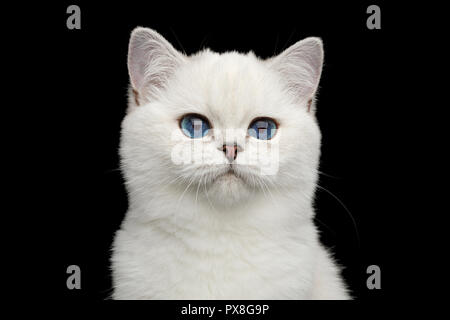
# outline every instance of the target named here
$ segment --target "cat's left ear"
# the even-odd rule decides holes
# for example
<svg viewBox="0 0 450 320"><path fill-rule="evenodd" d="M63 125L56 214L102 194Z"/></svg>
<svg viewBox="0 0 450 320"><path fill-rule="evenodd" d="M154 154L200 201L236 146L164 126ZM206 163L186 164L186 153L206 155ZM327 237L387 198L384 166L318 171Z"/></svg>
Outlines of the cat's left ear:
<svg viewBox="0 0 450 320"><path fill-rule="evenodd" d="M131 84L136 103L150 101L157 96L158 92L165 87L177 68L184 62L185 56L176 50L167 40L154 30L148 28L138 27L133 30L130 38L128 56L128 66Z"/></svg>
<svg viewBox="0 0 450 320"><path fill-rule="evenodd" d="M316 37L310 37L296 43L277 56L267 61L270 67L280 73L282 78L285 82L286 87L299 104L306 104L309 111L319 84L322 69L324 52L323 51L323 44L321 39Z"/></svg>

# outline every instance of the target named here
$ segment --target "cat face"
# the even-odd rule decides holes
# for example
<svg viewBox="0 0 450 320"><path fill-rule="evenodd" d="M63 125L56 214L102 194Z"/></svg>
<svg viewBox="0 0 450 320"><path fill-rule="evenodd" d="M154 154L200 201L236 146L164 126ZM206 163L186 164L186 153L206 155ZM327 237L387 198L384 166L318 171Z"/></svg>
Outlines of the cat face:
<svg viewBox="0 0 450 320"><path fill-rule="evenodd" d="M131 36L128 61L131 84L129 111L123 122L121 148L122 166L130 193L144 193L165 188L182 196L191 196L197 199L205 197L217 205L233 206L256 195L279 193L288 193L294 189L300 189L306 197L311 197L315 186L320 148L320 133L314 114L313 100L320 76L323 55L321 41L315 38L309 38L297 43L278 56L267 60L258 59L253 53L243 54L232 52L220 54L207 50L189 57L178 52L160 35L149 29L137 28Z"/></svg>

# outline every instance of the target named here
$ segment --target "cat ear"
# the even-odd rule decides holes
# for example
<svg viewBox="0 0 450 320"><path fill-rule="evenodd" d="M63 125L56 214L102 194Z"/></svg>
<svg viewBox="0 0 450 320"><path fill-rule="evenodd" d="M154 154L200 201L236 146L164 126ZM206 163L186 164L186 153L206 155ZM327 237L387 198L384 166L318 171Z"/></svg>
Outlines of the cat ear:
<svg viewBox="0 0 450 320"><path fill-rule="evenodd" d="M179 52L165 39L158 33L153 30L146 28L138 27L133 30L130 38L128 56L128 67L131 84L136 104L139 105L139 101L148 101L155 97L158 91L165 87L168 80L185 58L186 57Z"/></svg>
<svg viewBox="0 0 450 320"><path fill-rule="evenodd" d="M270 67L274 69L281 74L282 78L286 81L287 88L292 93L299 103L307 103L309 109L312 102L318 86L322 69L323 61L323 44L320 38L310 37L296 43L277 56L269 60Z"/></svg>

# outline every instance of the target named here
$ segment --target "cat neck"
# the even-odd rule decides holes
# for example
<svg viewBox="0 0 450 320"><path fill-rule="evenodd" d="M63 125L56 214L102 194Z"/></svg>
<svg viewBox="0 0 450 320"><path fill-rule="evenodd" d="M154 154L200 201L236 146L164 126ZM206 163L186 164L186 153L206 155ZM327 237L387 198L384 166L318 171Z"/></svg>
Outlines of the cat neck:
<svg viewBox="0 0 450 320"><path fill-rule="evenodd" d="M204 194L200 195L195 192L187 192L183 194L164 191L156 191L146 196L130 194L130 206L127 218L130 222L139 224L158 223L176 228L197 230L205 228L222 232L226 230L246 230L250 226L254 229L275 230L280 227L284 228L311 220L314 214L310 197L306 197L301 194L283 193L277 191L252 193L250 197L239 202L228 205L215 202Z"/></svg>

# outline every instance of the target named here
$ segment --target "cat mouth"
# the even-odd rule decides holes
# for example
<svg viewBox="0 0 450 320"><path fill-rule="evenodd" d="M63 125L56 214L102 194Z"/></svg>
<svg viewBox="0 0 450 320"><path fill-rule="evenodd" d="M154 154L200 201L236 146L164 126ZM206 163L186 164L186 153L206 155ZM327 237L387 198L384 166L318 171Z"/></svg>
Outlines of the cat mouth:
<svg viewBox="0 0 450 320"><path fill-rule="evenodd" d="M228 168L225 172L224 172L218 175L216 179L215 180L222 178L225 179L237 179L242 180L242 179L238 173L236 171L230 164Z"/></svg>
<svg viewBox="0 0 450 320"><path fill-rule="evenodd" d="M249 183L247 175L235 165L229 165L229 167L220 174L214 179L214 183L215 182L230 184L234 184L244 186L249 186Z"/></svg>

